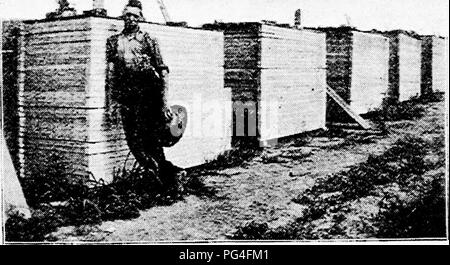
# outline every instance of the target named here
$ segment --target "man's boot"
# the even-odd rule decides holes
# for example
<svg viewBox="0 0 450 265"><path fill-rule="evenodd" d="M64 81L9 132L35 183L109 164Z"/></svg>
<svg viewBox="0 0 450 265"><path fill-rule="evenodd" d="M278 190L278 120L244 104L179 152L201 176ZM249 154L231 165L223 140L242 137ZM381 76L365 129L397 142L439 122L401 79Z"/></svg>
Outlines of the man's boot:
<svg viewBox="0 0 450 265"><path fill-rule="evenodd" d="M184 170L180 170L176 172L174 178L175 178L175 182L177 194L181 194L184 193L186 185L188 184L189 180L187 176L187 172Z"/></svg>
<svg viewBox="0 0 450 265"><path fill-rule="evenodd" d="M164 179L165 181L168 185L168 189L175 191L178 195L183 193L188 182L187 173L183 168L178 167L174 165L170 162L165 160L164 165L164 172L163 174L165 175Z"/></svg>

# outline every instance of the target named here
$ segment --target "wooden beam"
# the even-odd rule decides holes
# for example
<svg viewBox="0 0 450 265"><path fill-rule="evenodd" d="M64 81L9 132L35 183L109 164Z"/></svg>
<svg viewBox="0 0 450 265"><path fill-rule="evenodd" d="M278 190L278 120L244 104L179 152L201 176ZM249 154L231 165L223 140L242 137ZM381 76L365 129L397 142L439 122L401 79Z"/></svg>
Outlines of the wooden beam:
<svg viewBox="0 0 450 265"><path fill-rule="evenodd" d="M4 179L3 181L4 172L3 149L2 151L1 158L1 162L2 164L0 170L1 171L0 178L0 201L1 199L0 208L0 224L2 225L2 229L0 229L0 244L3 244L4 239L3 234L3 228L6 222L7 221L3 219L7 217L4 213L3 198L4 198L3 193L4 188L3 187ZM3 117L3 53L0 53L0 107L2 111L1 112L0 122L1 130L1 137L2 145L3 143L3 122L4 124ZM3 47L3 19L0 18L0 51Z"/></svg>
<svg viewBox="0 0 450 265"><path fill-rule="evenodd" d="M367 130L371 129L371 125L364 119L358 114L352 110L350 106L346 103L344 99L343 99L336 93L334 89L332 89L328 84L326 87L326 91L329 96L353 119L363 128Z"/></svg>
<svg viewBox="0 0 450 265"><path fill-rule="evenodd" d="M164 19L166 23L169 22L171 22L171 19L168 12L166 7L163 1L164 0L157 0L158 4L160 8Z"/></svg>

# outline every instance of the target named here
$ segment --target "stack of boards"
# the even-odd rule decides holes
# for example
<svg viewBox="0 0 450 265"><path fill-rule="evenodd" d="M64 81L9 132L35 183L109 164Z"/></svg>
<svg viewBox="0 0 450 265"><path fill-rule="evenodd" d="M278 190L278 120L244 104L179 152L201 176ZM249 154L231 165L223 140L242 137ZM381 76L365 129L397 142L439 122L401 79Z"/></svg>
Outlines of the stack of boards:
<svg viewBox="0 0 450 265"><path fill-rule="evenodd" d="M447 59L447 39L442 37L432 36L422 36L422 93L424 94L434 92L445 92L447 85L447 75L448 71L446 57Z"/></svg>
<svg viewBox="0 0 450 265"><path fill-rule="evenodd" d="M243 136L250 137L254 136L260 142L266 141L292 135L325 127L326 95L325 88L326 84L325 75L325 34L310 30L301 30L260 23L247 22L249 23L220 23L203 25L204 28L223 31L225 35L225 87L231 90L233 95L234 117L233 135L238 137ZM247 113L242 110L242 106L248 109Z"/></svg>
<svg viewBox="0 0 450 265"><path fill-rule="evenodd" d="M424 36L420 39L402 31L366 33L349 28L296 29L262 23L219 23L204 25L203 29L199 29L142 23L141 28L159 40L164 61L170 67L169 84L169 104L185 106L188 112L188 124L185 134L178 144L166 150L167 158L183 168L202 164L231 148L232 136L247 140L251 137L262 142L325 127L326 119L343 117L341 110L327 103L326 90L327 82L345 100L356 113L363 114L379 107L387 96L403 101L421 93L421 78L423 91L444 91L447 86L445 52L446 39L433 36ZM110 110L118 105L109 105L106 83L106 39L122 30L123 21L117 19L81 16L56 20L9 22L3 24L3 49L9 50L3 58L5 96L4 100L6 140L15 160L17 151L21 177L43 174L93 176L110 182L115 172L123 168L129 168L135 162L126 142L120 118L112 116Z"/></svg>
<svg viewBox="0 0 450 265"><path fill-rule="evenodd" d="M20 151L21 175L31 175L57 168L62 170L61 174L86 176L91 174L96 178L111 181L115 171L132 165L134 161L126 143L120 119L112 119L108 113L105 84L106 74L106 42L108 37L121 31L123 21L109 18L87 17L77 17L67 19L48 21L26 21L20 39L22 44L19 68L21 74L19 79ZM159 40L162 54L166 64L170 67L169 86L169 103L185 106L188 111L189 122L183 139L175 146L167 150L166 157L178 166L187 167L199 165L230 148L231 138L231 118L230 111L231 93L224 88L223 50L224 42L222 33L198 29L165 26L157 24L142 23L141 28Z"/></svg>
<svg viewBox="0 0 450 265"><path fill-rule="evenodd" d="M401 102L409 99L415 96L419 96L421 92L421 88L422 44L420 39L401 31L393 31L383 34L388 37L390 40L389 81L390 97L394 98Z"/></svg>
<svg viewBox="0 0 450 265"><path fill-rule="evenodd" d="M382 106L383 101L386 97L388 90L389 46L389 42L387 38L377 34L361 32L348 27L343 27L339 28L320 28L319 30L326 32L327 52L327 83L349 104L351 109L358 114L364 114ZM331 122L341 122L347 117L338 105L329 100L327 112L327 120Z"/></svg>

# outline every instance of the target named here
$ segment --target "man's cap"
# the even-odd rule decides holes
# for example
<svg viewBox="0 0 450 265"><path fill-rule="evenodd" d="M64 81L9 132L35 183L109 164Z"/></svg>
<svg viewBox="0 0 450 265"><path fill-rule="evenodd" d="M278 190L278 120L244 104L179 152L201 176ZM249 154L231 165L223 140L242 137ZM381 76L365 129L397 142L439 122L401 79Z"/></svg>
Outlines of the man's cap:
<svg viewBox="0 0 450 265"><path fill-rule="evenodd" d="M142 3L138 0L129 0L128 4L126 5L129 7L136 7L142 10Z"/></svg>
<svg viewBox="0 0 450 265"><path fill-rule="evenodd" d="M125 7L122 13L123 17L124 16L128 14L132 14L135 15L141 19L139 20L144 20L143 14L142 11L142 3L138 0L129 0L128 4Z"/></svg>

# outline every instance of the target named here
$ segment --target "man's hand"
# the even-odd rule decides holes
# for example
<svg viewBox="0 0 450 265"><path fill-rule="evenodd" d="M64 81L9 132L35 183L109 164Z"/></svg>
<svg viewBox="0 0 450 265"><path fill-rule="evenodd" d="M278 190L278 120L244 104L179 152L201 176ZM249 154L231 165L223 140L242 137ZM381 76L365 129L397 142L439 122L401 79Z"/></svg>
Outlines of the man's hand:
<svg viewBox="0 0 450 265"><path fill-rule="evenodd" d="M161 79L161 77L157 71L153 68L153 71L152 69L155 78L157 79Z"/></svg>
<svg viewBox="0 0 450 265"><path fill-rule="evenodd" d="M173 117L173 114L171 110L169 110L171 109L166 107L163 111L164 113L164 117L166 122L168 122L172 121Z"/></svg>
<svg viewBox="0 0 450 265"><path fill-rule="evenodd" d="M164 68L161 72L162 78L166 77L167 76L169 72L165 69Z"/></svg>

